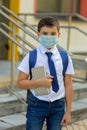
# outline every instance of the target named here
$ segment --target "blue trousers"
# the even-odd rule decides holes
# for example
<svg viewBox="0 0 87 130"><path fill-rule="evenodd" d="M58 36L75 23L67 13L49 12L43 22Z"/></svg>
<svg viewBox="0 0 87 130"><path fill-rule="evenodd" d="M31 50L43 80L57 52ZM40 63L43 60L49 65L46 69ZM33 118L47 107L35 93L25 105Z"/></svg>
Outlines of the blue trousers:
<svg viewBox="0 0 87 130"><path fill-rule="evenodd" d="M30 91L28 101L27 113L26 115L27 119L26 126L26 130L42 130L42 128L45 120L46 122L46 130L61 130L61 126L62 128L61 124L60 124L65 111L65 99L63 98L59 100L57 100L53 102L48 102L37 99Z"/></svg>

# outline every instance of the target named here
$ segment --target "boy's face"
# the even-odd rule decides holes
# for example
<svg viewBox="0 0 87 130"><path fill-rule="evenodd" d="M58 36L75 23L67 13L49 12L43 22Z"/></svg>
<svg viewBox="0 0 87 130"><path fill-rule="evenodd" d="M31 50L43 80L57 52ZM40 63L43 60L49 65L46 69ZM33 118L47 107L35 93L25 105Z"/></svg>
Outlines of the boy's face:
<svg viewBox="0 0 87 130"><path fill-rule="evenodd" d="M60 33L58 31L56 26L48 27L50 26L43 26L40 31L39 33L38 31L38 36L43 35L51 35L49 36L54 35L55 37L55 35L59 37Z"/></svg>
<svg viewBox="0 0 87 130"><path fill-rule="evenodd" d="M45 48L50 49L55 45L57 45L59 41L58 38L60 34L58 31L57 27L55 26L50 27L48 26L44 26L40 29L40 33L39 31L38 34L40 44L42 44Z"/></svg>

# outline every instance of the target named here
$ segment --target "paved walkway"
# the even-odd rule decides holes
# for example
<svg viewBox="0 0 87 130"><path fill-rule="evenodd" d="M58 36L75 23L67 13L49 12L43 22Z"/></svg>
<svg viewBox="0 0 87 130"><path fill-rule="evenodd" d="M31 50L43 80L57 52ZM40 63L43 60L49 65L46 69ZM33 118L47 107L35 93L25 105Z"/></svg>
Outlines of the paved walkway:
<svg viewBox="0 0 87 130"><path fill-rule="evenodd" d="M87 119L86 119L73 123L72 124L68 126L63 128L62 130L87 130Z"/></svg>
<svg viewBox="0 0 87 130"><path fill-rule="evenodd" d="M0 87L7 85L6 86L10 84L11 80L11 62L9 61L0 60ZM17 68L19 64L18 62L15 63L14 72L14 77L16 82L17 77L19 70L18 72Z"/></svg>

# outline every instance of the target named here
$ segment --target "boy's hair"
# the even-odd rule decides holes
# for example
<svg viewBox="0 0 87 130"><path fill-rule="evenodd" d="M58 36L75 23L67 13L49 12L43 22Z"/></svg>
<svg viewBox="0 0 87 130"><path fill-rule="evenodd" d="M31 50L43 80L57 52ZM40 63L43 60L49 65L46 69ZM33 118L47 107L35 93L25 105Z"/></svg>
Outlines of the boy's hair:
<svg viewBox="0 0 87 130"><path fill-rule="evenodd" d="M52 17L48 16L50 17L45 17L40 20L38 24L38 31L39 33L41 29L44 25L45 26L51 27L56 26L58 31L59 31L59 27L60 29L59 24L56 18Z"/></svg>

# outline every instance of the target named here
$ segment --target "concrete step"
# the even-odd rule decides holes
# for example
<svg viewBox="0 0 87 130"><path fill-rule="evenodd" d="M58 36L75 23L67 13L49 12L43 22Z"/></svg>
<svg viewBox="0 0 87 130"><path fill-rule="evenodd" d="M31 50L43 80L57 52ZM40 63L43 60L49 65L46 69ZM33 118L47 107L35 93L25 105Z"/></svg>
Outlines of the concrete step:
<svg viewBox="0 0 87 130"><path fill-rule="evenodd" d="M83 83L80 83L74 82L73 87L74 85L74 95L73 100L72 115L72 121L77 121L78 119L82 119L87 118L87 83L81 84ZM6 92L5 94L3 90L2 89L3 94L0 94L0 117L6 117L14 114L14 113L16 114L22 112L26 110L26 106L21 102L19 102L21 101L17 99L19 98L14 95L13 94L11 95L5 91ZM17 92L18 92L18 94L22 97L20 97L21 99L25 99L26 101L26 91L19 91L19 88ZM21 128L22 126L23 130L25 129L25 125L22 124L14 127L16 128L13 130L22 130ZM0 124L2 124L5 126L9 126L9 124L6 124L4 125L4 120L1 120ZM12 130L13 126L12 128L9 129L8 127L8 130ZM15 117L14 118L15 120Z"/></svg>
<svg viewBox="0 0 87 130"><path fill-rule="evenodd" d="M74 68L75 74L73 76L73 80L79 82L86 82L87 80L87 64L85 60L86 58L86 56L74 55L72 57Z"/></svg>
<svg viewBox="0 0 87 130"><path fill-rule="evenodd" d="M75 74L73 76L73 81L82 82L83 83L87 81L87 71L86 70L82 70L78 69L80 70L75 70Z"/></svg>
<svg viewBox="0 0 87 130"><path fill-rule="evenodd" d="M79 100L73 101L72 108L72 120L73 122L83 119L87 118L87 98L83 98L85 99L81 99Z"/></svg>
<svg viewBox="0 0 87 130"><path fill-rule="evenodd" d="M8 93L4 94L0 94L0 116L4 116L15 113L22 112L26 110L26 107L23 102L26 97L26 91L20 91L18 92L21 96L22 97L18 97L16 91L14 94L15 94L17 95L13 95L12 93L12 95ZM22 102L19 100L22 99Z"/></svg>
<svg viewBox="0 0 87 130"><path fill-rule="evenodd" d="M22 91L22 89L20 89L16 86L18 85L14 85L12 88L10 85L4 85L6 86L1 86L0 89L0 94L4 94L9 93L12 91L19 92L17 91ZM23 91L24 91L24 90L23 89Z"/></svg>
<svg viewBox="0 0 87 130"><path fill-rule="evenodd" d="M73 101L72 112L72 122L74 122L70 125L66 127L63 127L62 130L80 130L78 129L83 130L87 130L87 98L84 99L75 101ZM26 113L24 112L20 113L12 114L11 115L0 117L0 130L14 130L12 129L17 130L25 130L26 118ZM46 126L44 123L43 130L46 130Z"/></svg>
<svg viewBox="0 0 87 130"><path fill-rule="evenodd" d="M87 97L87 82L83 83L79 82L73 82L73 86L74 92L73 100L76 100ZM4 86L0 87L0 94L7 93L12 90L12 87L6 86L2 87ZM16 86L18 85L14 86L14 90L17 91L23 91Z"/></svg>
<svg viewBox="0 0 87 130"><path fill-rule="evenodd" d="M73 82L74 92L73 99L74 101L80 99L87 98L87 82L83 83Z"/></svg>
<svg viewBox="0 0 87 130"><path fill-rule="evenodd" d="M73 82L74 93L73 98L74 101L80 99L86 98L87 96L87 82L83 83ZM0 87L0 95L2 95L3 93L3 97L4 99L4 94L6 94L7 93L9 95L8 93L10 93L8 92L12 90L12 88L10 87ZM19 90L17 86L14 87L14 88L16 92L21 91L22 93L22 91L20 88ZM24 94L26 98L26 89L24 92L25 94ZM10 97L10 96L7 97L11 98Z"/></svg>
<svg viewBox="0 0 87 130"><path fill-rule="evenodd" d="M12 129L17 130L25 130L25 126L26 122L25 113L17 113L12 115L0 117L0 130L14 130Z"/></svg>
<svg viewBox="0 0 87 130"><path fill-rule="evenodd" d="M6 86L2 87L4 86L0 87L0 94L3 94L4 92L4 94L9 92L8 88Z"/></svg>

